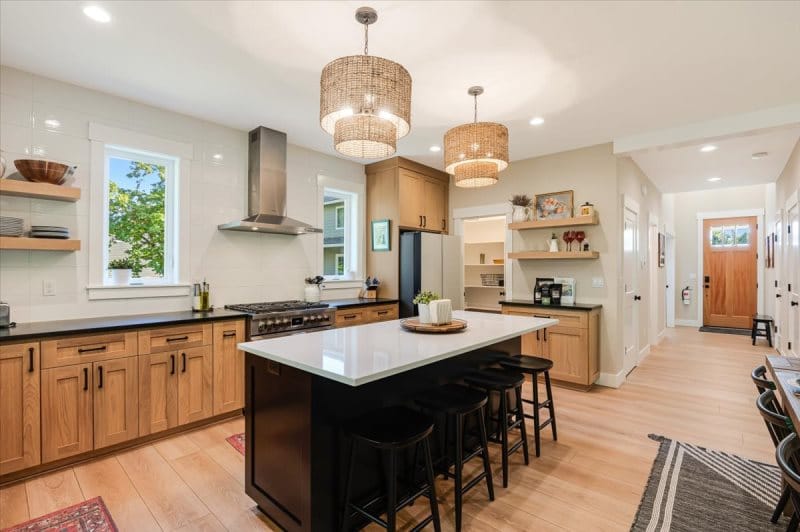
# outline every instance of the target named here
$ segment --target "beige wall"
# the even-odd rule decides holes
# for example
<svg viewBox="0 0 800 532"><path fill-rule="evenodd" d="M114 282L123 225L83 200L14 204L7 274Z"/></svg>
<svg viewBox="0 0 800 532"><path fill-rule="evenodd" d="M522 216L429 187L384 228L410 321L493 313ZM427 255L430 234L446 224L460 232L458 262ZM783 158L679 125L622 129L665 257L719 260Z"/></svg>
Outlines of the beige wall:
<svg viewBox="0 0 800 532"><path fill-rule="evenodd" d="M777 197L776 206L777 209L783 209L786 201L790 195L800 189L800 140L796 145L788 161L786 166L776 182L776 193Z"/></svg>
<svg viewBox="0 0 800 532"><path fill-rule="evenodd" d="M701 321L698 311L697 299L703 295L698 290L697 280L690 275L701 276L702 272L698 271L698 254L697 213L704 212L755 209L764 209L767 185L755 185L744 187L735 187L680 193L674 194L674 217L676 256L675 279L676 285L675 320ZM686 285L693 288L691 305L684 305L681 300L681 291Z"/></svg>

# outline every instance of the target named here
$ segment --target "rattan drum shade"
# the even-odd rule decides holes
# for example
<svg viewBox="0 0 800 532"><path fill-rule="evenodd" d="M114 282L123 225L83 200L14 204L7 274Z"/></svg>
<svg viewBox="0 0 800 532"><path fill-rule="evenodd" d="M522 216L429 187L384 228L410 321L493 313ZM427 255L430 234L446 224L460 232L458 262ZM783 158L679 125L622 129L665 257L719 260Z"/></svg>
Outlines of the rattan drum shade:
<svg viewBox="0 0 800 532"><path fill-rule="evenodd" d="M463 187L478 187L492 185L498 181L498 173L508 167L508 130L503 124L488 122L476 122L458 126L449 130L444 136L444 160L447 172L453 175L456 186Z"/></svg>

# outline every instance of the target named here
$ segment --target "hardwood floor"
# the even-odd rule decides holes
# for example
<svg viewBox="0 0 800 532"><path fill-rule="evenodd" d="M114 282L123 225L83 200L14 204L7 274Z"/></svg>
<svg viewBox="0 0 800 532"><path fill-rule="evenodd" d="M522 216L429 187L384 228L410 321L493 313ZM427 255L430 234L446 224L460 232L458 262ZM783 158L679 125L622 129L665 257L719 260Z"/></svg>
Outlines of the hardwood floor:
<svg viewBox="0 0 800 532"><path fill-rule="evenodd" d="M629 530L658 447L647 435L653 433L771 463L775 452L755 407L755 391L748 374L772 348L750 346L749 337L698 332L694 329L682 328L669 331L619 390L597 387L587 393L558 388L554 389L560 441L553 443L547 430L543 437L542 457L525 467L519 454L511 459L510 486L505 490L496 482L496 502L489 503L484 489L476 488L465 497L464 530ZM243 492L244 459L224 438L244 430L241 417L105 458L45 475L0 489L0 529L98 495L102 496L120 530L278 530ZM453 481L437 481L444 530L453 529ZM405 522L426 511L426 504L417 504L401 512ZM493 446L496 481L500 478L497 446Z"/></svg>

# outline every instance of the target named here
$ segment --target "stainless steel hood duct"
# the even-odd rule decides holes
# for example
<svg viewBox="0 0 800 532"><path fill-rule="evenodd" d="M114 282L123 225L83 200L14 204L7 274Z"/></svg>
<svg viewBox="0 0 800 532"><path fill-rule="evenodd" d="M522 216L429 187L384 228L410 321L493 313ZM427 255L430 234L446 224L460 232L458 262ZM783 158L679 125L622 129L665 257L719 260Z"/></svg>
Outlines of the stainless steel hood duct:
<svg viewBox="0 0 800 532"><path fill-rule="evenodd" d="M297 235L311 233L322 233L323 230L286 216L287 154L287 137L285 133L273 130L262 126L255 129L249 133L248 182L248 217L242 220L219 225L218 230L226 230Z"/></svg>

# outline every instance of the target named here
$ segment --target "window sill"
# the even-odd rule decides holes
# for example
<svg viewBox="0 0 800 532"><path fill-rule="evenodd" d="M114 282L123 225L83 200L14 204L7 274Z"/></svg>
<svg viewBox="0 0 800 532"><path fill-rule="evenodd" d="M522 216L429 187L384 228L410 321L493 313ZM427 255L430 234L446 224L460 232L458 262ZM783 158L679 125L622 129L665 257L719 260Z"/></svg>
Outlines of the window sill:
<svg viewBox="0 0 800 532"><path fill-rule="evenodd" d="M332 279L323 281L320 286L322 290L329 290L333 289L335 290L342 289L359 288L363 287L364 280L358 279L352 280L338 279Z"/></svg>
<svg viewBox="0 0 800 532"><path fill-rule="evenodd" d="M100 285L87 287L88 300L130 299L164 297L182 297L191 295L192 285L177 283L175 284L130 285Z"/></svg>

